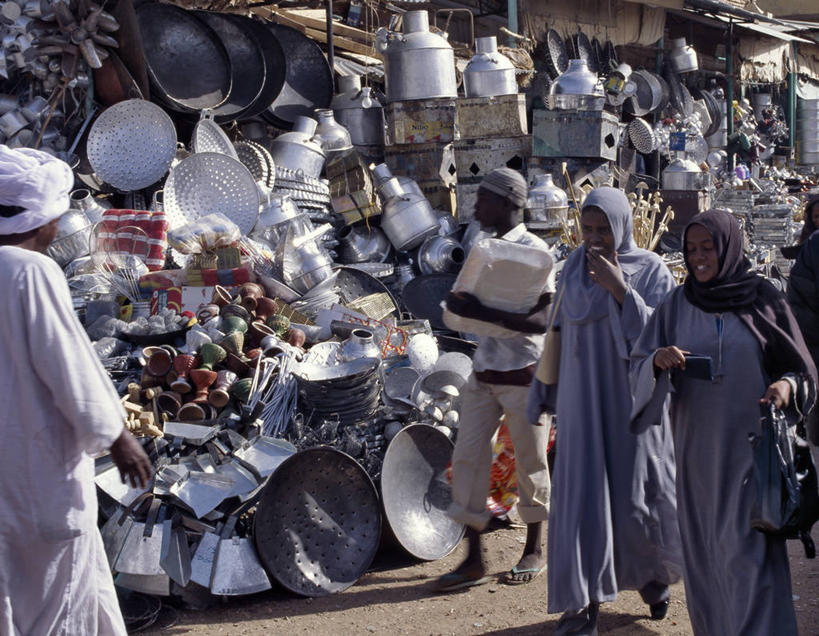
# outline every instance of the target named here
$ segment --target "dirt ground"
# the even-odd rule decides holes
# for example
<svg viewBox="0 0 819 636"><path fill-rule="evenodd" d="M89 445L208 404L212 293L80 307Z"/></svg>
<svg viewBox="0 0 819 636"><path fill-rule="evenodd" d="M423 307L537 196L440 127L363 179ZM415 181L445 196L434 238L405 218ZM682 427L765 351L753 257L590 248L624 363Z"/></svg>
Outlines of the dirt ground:
<svg viewBox="0 0 819 636"><path fill-rule="evenodd" d="M164 609L155 627L143 633L169 635L196 634L205 636L259 634L453 634L539 635L552 633L559 615L548 615L546 608L547 583L545 573L530 584L514 587L495 582L458 593L442 595L430 591L431 580L455 567L463 557L464 544L450 555L436 562L416 562L398 549L382 550L368 573L344 593L322 598L301 598L279 589L247 597L235 598L204 611ZM616 602L602 605L598 624L600 633L641 636L653 634L673 636L691 634L682 582L672 587L672 599L667 618L660 622L648 619L648 610L636 592L622 592ZM794 601L801 635L810 636L819 634L819 560L805 560L801 543L790 541ZM485 535L491 571L499 576L515 563L522 549L525 529L505 528ZM819 527L815 527L814 538L819 545Z"/></svg>

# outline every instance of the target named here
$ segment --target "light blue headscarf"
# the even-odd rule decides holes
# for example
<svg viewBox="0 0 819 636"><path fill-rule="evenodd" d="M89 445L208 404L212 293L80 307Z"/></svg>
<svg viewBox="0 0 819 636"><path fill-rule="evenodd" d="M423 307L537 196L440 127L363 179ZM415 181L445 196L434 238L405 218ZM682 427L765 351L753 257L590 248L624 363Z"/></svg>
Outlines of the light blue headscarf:
<svg viewBox="0 0 819 636"><path fill-rule="evenodd" d="M618 261L627 283L629 278L647 266L656 262L656 257L653 253L637 247L633 238L633 223L631 206L624 192L616 188L604 186L596 188L586 197L582 209L596 207L604 212L610 225L614 239ZM582 245L569 256L561 275L561 285L565 285L562 301L562 313L570 322L581 323L592 322L607 317L609 310L609 292L590 278L587 271L586 249Z"/></svg>

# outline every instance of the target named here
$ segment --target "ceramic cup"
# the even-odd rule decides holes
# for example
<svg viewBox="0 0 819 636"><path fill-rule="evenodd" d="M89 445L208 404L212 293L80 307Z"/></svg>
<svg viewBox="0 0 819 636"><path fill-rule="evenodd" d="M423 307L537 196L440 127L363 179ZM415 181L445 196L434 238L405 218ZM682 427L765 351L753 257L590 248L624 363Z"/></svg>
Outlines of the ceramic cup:
<svg viewBox="0 0 819 636"><path fill-rule="evenodd" d="M220 370L217 374L214 384L208 396L208 400L210 404L217 408L222 408L227 405L230 399L229 389L237 379L237 375L233 372L228 370Z"/></svg>

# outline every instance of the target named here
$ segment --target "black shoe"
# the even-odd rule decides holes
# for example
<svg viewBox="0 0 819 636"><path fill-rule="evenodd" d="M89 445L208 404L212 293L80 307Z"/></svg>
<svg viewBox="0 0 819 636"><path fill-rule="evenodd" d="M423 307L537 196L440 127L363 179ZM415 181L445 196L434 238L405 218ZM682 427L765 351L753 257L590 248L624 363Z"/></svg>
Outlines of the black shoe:
<svg viewBox="0 0 819 636"><path fill-rule="evenodd" d="M669 605L669 601L666 600L650 605L650 614L652 620L661 620L666 617Z"/></svg>

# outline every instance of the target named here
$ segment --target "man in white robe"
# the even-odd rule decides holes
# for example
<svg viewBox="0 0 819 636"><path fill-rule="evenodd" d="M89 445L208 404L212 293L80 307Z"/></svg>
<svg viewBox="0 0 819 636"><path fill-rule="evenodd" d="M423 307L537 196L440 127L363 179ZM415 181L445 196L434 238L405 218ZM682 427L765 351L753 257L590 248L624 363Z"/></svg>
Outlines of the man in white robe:
<svg viewBox="0 0 819 636"><path fill-rule="evenodd" d="M0 395L3 399L0 431L0 634L126 634L97 523L97 505L92 454L108 449L123 478L143 487L151 477L151 464L138 442L123 428L123 414L114 389L75 314L62 269L44 253L56 234L58 218L66 211L73 176L67 164L36 150L13 150L0 145L0 357Z"/></svg>

